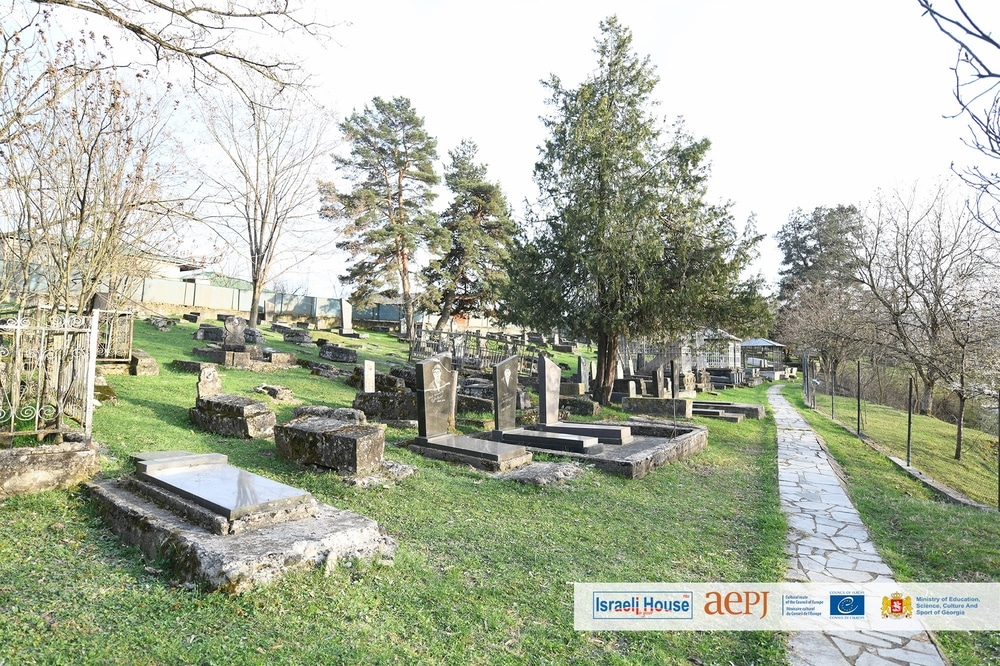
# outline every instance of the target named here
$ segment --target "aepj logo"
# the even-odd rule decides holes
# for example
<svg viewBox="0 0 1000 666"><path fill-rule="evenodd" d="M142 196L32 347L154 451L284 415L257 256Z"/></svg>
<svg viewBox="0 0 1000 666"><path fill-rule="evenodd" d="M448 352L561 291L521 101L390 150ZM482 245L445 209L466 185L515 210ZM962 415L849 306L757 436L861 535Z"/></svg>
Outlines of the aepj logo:
<svg viewBox="0 0 1000 666"><path fill-rule="evenodd" d="M865 614L863 594L830 594L830 615L833 617L863 617Z"/></svg>

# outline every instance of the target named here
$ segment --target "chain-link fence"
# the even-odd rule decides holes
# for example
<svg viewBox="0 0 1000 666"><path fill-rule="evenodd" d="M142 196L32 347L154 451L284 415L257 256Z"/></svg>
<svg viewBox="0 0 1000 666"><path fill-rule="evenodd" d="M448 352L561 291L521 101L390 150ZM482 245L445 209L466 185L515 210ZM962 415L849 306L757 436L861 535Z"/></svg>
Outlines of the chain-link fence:
<svg viewBox="0 0 1000 666"><path fill-rule="evenodd" d="M929 402L921 383L909 374L905 366L855 362L835 368L825 367L807 357L803 361L803 394L807 404L872 440L888 453L939 482L983 504L1000 509L1000 448L998 442L1000 411L997 394L969 396L964 402L964 409L956 393L939 389L931 393Z"/></svg>

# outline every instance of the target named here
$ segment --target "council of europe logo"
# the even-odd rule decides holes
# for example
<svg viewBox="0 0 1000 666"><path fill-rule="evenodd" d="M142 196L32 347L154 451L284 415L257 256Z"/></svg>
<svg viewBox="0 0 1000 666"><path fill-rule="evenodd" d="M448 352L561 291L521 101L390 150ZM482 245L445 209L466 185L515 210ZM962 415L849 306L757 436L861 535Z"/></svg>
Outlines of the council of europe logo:
<svg viewBox="0 0 1000 666"><path fill-rule="evenodd" d="M865 614L864 594L831 594L829 598L830 600L830 615L833 617L863 617Z"/></svg>

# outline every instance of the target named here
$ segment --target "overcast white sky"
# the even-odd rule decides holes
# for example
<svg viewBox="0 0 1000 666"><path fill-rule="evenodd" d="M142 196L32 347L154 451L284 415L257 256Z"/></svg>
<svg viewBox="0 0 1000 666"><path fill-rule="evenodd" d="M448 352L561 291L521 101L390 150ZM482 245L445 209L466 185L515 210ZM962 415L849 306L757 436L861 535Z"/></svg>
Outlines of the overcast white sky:
<svg viewBox="0 0 1000 666"><path fill-rule="evenodd" d="M336 42L312 49L307 64L317 77L319 99L343 117L378 97L408 96L438 142L441 159L464 137L477 142L492 179L501 183L520 216L524 198L536 195L530 176L544 132L538 118L545 113L545 92L539 81L555 74L572 86L594 67L593 45L602 19L614 12L633 32L635 50L650 56L662 80L656 92L664 117L684 116L689 131L713 141L711 197L733 201L738 221L756 212L759 230L769 235L759 267L770 281L776 280L780 256L771 237L797 208L865 202L880 187L932 181L947 174L951 163L964 164L978 158L960 142L967 133L965 120L943 118L956 110L951 93L955 48L920 11L915 0L727 0L511 1L490 4L457 0L370 0L324 5L328 20L348 21L334 30Z"/></svg>

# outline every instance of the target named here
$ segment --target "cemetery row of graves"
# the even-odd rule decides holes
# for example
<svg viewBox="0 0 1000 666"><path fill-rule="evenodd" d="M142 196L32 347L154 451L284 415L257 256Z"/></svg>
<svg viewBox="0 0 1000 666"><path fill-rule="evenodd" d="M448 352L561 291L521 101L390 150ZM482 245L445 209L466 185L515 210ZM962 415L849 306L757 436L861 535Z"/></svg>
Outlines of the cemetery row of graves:
<svg viewBox="0 0 1000 666"><path fill-rule="evenodd" d="M406 448L420 455L536 483L571 477L584 465L636 480L665 464L705 449L708 431L690 422L694 414L735 421L763 417L763 406L697 402L695 391L713 387L712 374L681 367L680 358L647 347L620 365L613 398L629 416L626 421L595 421L600 407L588 397L594 366L576 344L539 337L468 334L432 337L423 333L409 346L409 358L384 372L358 354L368 336L343 325L331 342L305 327L273 322L268 329L285 343L281 351L267 344L264 335L237 316L223 314L211 323L195 312L183 318L197 324L191 358L172 360L170 369L191 374L198 394L187 415L193 427L225 438L273 441L277 456L305 469L325 470L367 486L403 479L416 469L384 459L387 427L415 427L417 433ZM11 421L7 436L17 454L29 447L34 453L6 466L5 496L85 482L109 528L151 560L168 558L179 575L204 588L238 592L283 575L286 569L360 557L391 557L396 544L373 520L320 503L307 492L231 465L225 454L192 452L184 449L140 451L130 456L134 471L119 477L100 478L101 457L92 437L93 406L116 398L104 374L156 375L160 368L144 350L130 349L130 358L96 366L72 362L94 347L97 321L50 319L48 330L38 321L21 316L4 321L12 360L4 366L4 385L13 398L7 405L36 401L35 418L28 428ZM263 382L257 388L266 398L225 392L219 375L231 369L261 375L302 367L319 381L344 381L357 391L351 405L308 404L296 406L290 418L280 423L270 403L295 400L288 388ZM488 414L469 434L459 432L459 413ZM551 357L553 348L576 364L568 375ZM175 321L160 317L149 321L163 332ZM559 457L558 465L533 460L538 454ZM58 444L24 447L29 437ZM88 390L85 409L70 410ZM29 345L42 345L46 353L25 353ZM318 360L297 359L295 347Z"/></svg>

